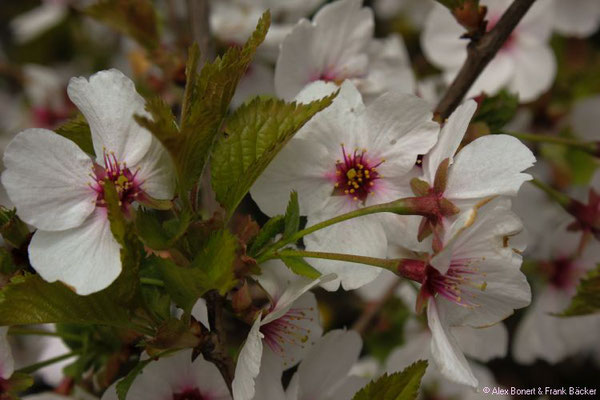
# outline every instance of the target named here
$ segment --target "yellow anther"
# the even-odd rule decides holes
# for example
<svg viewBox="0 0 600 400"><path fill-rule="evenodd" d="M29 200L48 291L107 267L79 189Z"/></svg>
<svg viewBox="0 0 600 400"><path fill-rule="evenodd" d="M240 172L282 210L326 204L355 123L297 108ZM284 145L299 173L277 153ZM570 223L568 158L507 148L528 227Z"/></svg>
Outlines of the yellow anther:
<svg viewBox="0 0 600 400"><path fill-rule="evenodd" d="M349 169L346 174L348 179L352 180L357 175L357 171L353 168Z"/></svg>
<svg viewBox="0 0 600 400"><path fill-rule="evenodd" d="M355 189L350 189L349 193L350 192L351 193L355 193Z"/></svg>

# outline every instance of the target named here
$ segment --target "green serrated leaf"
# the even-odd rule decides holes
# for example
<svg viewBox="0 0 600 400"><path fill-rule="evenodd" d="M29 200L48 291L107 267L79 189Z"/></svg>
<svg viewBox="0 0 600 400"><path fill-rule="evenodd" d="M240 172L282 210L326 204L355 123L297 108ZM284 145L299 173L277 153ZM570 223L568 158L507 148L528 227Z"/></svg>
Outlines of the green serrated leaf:
<svg viewBox="0 0 600 400"><path fill-rule="evenodd" d="M412 400L417 399L420 383L428 365L427 361L420 360L414 363L402 371L389 375L387 373L375 381L370 383L358 392L353 398L353 400Z"/></svg>
<svg viewBox="0 0 600 400"><path fill-rule="evenodd" d="M153 3L151 0L102 0L85 9L85 13L91 17L100 21L120 32L131 37L144 47L149 50L155 49L159 43L159 35L158 22Z"/></svg>
<svg viewBox="0 0 600 400"><path fill-rule="evenodd" d="M59 282L49 283L43 280L37 275L27 275L13 278L11 282L0 290L0 326L7 325L20 325L54 323L100 324L124 327L130 327L130 317L128 309L113 295L113 285L105 290L86 296L79 296L63 284Z"/></svg>
<svg viewBox="0 0 600 400"><path fill-rule="evenodd" d="M191 221L191 214L185 211L180 214L178 218L174 218L161 222L159 213L151 210L139 210L136 214L135 227L138 235L145 245L155 250L163 250L172 247L181 237L186 231Z"/></svg>
<svg viewBox="0 0 600 400"><path fill-rule="evenodd" d="M570 304L559 316L575 316L586 315L600 312L600 265L593 270L589 271L585 277L580 282L577 288L577 291Z"/></svg>
<svg viewBox="0 0 600 400"><path fill-rule="evenodd" d="M223 56L205 64L200 73L196 72L199 55L198 45L190 47L186 69L186 85L183 102L180 128L176 130L173 116L167 114L168 107L163 103L156 101L147 104L147 110L153 115L153 120L138 116L137 122L151 131L163 144L173 158L178 175L179 191L182 199L187 199L186 194L199 179L223 122L239 81L246 71L252 60L258 46L265 38L270 22L270 14L266 11L259 21L256 29L243 47L230 47Z"/></svg>
<svg viewBox="0 0 600 400"><path fill-rule="evenodd" d="M168 260L160 260L163 265L162 271L166 289L178 306L189 312L198 299L209 290L217 290L222 294L227 293L235 284L233 265L236 257L237 239L225 229L212 234L204 247L188 267L181 267Z"/></svg>
<svg viewBox="0 0 600 400"><path fill-rule="evenodd" d="M290 199L286 210L285 217L285 226L283 236L283 238L288 238L297 232L299 228L300 224L300 212L297 192L292 191L290 195Z"/></svg>
<svg viewBox="0 0 600 400"><path fill-rule="evenodd" d="M8 250L4 248L0 248L0 275L10 276L20 269L15 265L12 257Z"/></svg>
<svg viewBox="0 0 600 400"><path fill-rule="evenodd" d="M503 90L494 96L484 98L480 105L476 116L474 117L473 122L485 122L492 132L500 130L509 122L513 119L516 113L519 103L518 95L512 94L505 90Z"/></svg>
<svg viewBox="0 0 600 400"><path fill-rule="evenodd" d="M253 257L257 255L276 235L282 233L285 227L285 217L281 215L277 215L268 220L261 229L258 234L253 241L248 254Z"/></svg>
<svg viewBox="0 0 600 400"><path fill-rule="evenodd" d="M320 277L321 273L313 267L301 257L294 257L282 256L281 259L288 268L293 272L298 275L304 276L311 279L315 279Z"/></svg>
<svg viewBox="0 0 600 400"><path fill-rule="evenodd" d="M22 246L29 240L30 234L28 227L16 214L16 209L8 209L0 205L0 233L5 241L12 246L19 249Z"/></svg>
<svg viewBox="0 0 600 400"><path fill-rule="evenodd" d="M255 181L277 154L296 132L318 112L330 105L336 94L308 104L285 103L281 100L272 99L268 100L255 99L251 102L241 106L226 122L226 136L219 141L212 156L212 184L218 200L230 215L234 212L239 203L249 190Z"/></svg>
<svg viewBox="0 0 600 400"><path fill-rule="evenodd" d="M95 155L90 128L82 114L78 114L78 115L55 129L56 133L72 141L76 144L86 153L91 155Z"/></svg>

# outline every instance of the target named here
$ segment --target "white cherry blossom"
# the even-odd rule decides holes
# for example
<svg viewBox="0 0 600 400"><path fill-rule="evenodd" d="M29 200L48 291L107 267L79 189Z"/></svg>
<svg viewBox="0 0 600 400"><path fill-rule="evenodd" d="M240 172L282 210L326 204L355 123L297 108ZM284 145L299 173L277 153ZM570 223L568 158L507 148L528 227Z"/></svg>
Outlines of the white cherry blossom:
<svg viewBox="0 0 600 400"><path fill-rule="evenodd" d="M350 400L358 390L368 383L368 379L351 374L353 367L357 364L362 345L361 337L355 331L333 330L324 335L308 353L291 380L286 390L286 400Z"/></svg>
<svg viewBox="0 0 600 400"><path fill-rule="evenodd" d="M282 43L275 71L275 87L277 95L287 100L291 100L309 83L320 80L338 83L350 78L368 101L387 90L413 93L415 84L414 78L403 42L399 36L392 36L383 40L374 39L374 18L371 9L362 6L362 0L338 0L321 8L314 17L312 22L305 19L300 21Z"/></svg>
<svg viewBox="0 0 600 400"><path fill-rule="evenodd" d="M68 95L86 118L91 130L95 160L83 151L73 142L46 129L28 129L18 134L7 147L4 156L5 170L2 175L2 182L21 219L37 228L29 247L29 255L32 266L48 282L60 280L82 295L102 290L112 283L121 272L120 247L111 233L104 196L103 180L108 179L116 184L123 212L128 215L135 201L143 202L152 198L171 199L174 191L174 173L170 157L162 146L149 132L138 125L132 117L136 114L146 115L143 98L136 92L133 82L116 69L96 73L88 81L84 78L73 78L68 85Z"/></svg>
<svg viewBox="0 0 600 400"><path fill-rule="evenodd" d="M551 1L539 1L534 4L511 34L504 45L480 75L468 92L468 96L475 96L482 92L494 94L503 88L518 93L521 102L531 102L551 87L556 73L556 59L548 43L552 31L553 9ZM437 67L443 70L447 82L451 82L456 75L466 59L468 39L460 39L465 32L447 8L438 3L429 14L421 37L421 43L426 57ZM505 9L511 4L511 0L483 0L479 2L488 8L487 17L489 30L497 23Z"/></svg>
<svg viewBox="0 0 600 400"><path fill-rule="evenodd" d="M293 275L281 261L268 261L262 265L262 274L256 278L270 297L270 306L264 314L259 314L252 326L238 357L233 384L233 395L236 400L253 399L255 395L255 386L259 386L261 392L268 389L268 383L270 379L280 378L282 371L293 366L301 360L309 348L322 334L316 299L313 294L307 291L334 277L330 275L313 280Z"/></svg>
<svg viewBox="0 0 600 400"><path fill-rule="evenodd" d="M436 141L439 125L431 120L432 114L426 101L410 94L386 93L365 107L358 90L347 80L332 105L312 118L282 150L259 178L251 190L251 195L263 212L269 215L281 214L285 211L290 191L295 190L298 194L301 214L307 216L309 225L361 207L392 201L401 197L405 177L415 164L418 155L426 153ZM385 258L387 243L380 216L372 215L343 222L304 237L307 249L348 253ZM329 290L336 290L340 284L348 291L374 280L382 270L361 265L316 259L311 263L323 273L336 273L340 278L323 286ZM314 82L297 97L302 102L321 97L331 89L332 83Z"/></svg>
<svg viewBox="0 0 600 400"><path fill-rule="evenodd" d="M180 351L152 362L144 368L143 373L137 376L130 388L127 396L127 400L155 400L176 399L199 400L205 399L218 400L230 400L231 396L222 375L214 364L207 361L200 354L192 363L192 349ZM116 383L107 389L101 400L117 400Z"/></svg>
<svg viewBox="0 0 600 400"><path fill-rule="evenodd" d="M399 266L399 271L402 276L422 283L416 303L418 311L427 303L427 321L432 334L431 353L442 374L457 382L475 387L477 382L456 339L449 330L454 326L466 326L476 328L487 327L497 323L511 315L515 309L527 306L531 300L530 288L525 276L520 270L522 256L508 244L509 238L523 229L520 220L510 210L510 201L500 198L462 213L455 223L445 231L442 250L437 254L416 260L404 259Z"/></svg>

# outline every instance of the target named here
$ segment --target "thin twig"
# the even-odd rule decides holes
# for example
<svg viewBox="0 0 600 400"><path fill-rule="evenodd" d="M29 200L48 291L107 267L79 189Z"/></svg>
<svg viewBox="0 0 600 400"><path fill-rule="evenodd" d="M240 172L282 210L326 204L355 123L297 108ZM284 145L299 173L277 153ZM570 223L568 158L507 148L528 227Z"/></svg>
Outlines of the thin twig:
<svg viewBox="0 0 600 400"><path fill-rule="evenodd" d="M506 11L495 26L478 40L470 42L467 49L468 53L467 58L461 69L439 103L435 111L442 121L449 117L460 103L472 85L487 65L494 57L508 38L525 14L533 4L535 0L515 0Z"/></svg>
<svg viewBox="0 0 600 400"><path fill-rule="evenodd" d="M402 281L401 279L396 279L390 286L387 291L383 293L382 297L375 302L367 305L364 311L357 321L353 325L352 329L356 331L360 334L364 333L371 323L371 322L379 313L389 300L393 298L397 289L400 285Z"/></svg>
<svg viewBox="0 0 600 400"><path fill-rule="evenodd" d="M223 317L224 299L217 291L212 291L206 294L206 300L208 313L208 317L211 330L212 342L211 351L203 355L215 364L221 373L231 391L234 374L234 364L232 359L229 355L227 349L227 340Z"/></svg>

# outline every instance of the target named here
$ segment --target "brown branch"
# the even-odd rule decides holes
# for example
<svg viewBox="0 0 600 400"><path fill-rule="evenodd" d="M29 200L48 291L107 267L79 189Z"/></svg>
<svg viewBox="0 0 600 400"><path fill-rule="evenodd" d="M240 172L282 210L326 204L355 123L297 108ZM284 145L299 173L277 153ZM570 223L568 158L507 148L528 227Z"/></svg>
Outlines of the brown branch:
<svg viewBox="0 0 600 400"><path fill-rule="evenodd" d="M211 330L211 345L206 348L203 354L206 359L213 362L217 366L231 392L232 383L234 376L234 364L232 359L227 350L227 340L223 317L224 298L216 291L207 292L206 298L209 322Z"/></svg>
<svg viewBox="0 0 600 400"><path fill-rule="evenodd" d="M533 4L535 0L515 0L506 11L493 29L481 36L479 40L473 40L468 46L468 53L467 58L461 69L448 89L436 108L435 113L442 121L449 117L460 103L474 82L503 45L525 14Z"/></svg>
<svg viewBox="0 0 600 400"><path fill-rule="evenodd" d="M402 280L397 278L383 294L381 298L374 302L370 304L368 304L364 311L357 321L354 324L352 328L354 330L361 334L363 334L369 326L371 322L379 313L389 300L394 297L396 291L400 285Z"/></svg>
<svg viewBox="0 0 600 400"><path fill-rule="evenodd" d="M210 13L210 9L209 0L188 0L188 8L193 39L198 44L200 51L200 59L198 65L198 70L200 70L206 61L214 59L215 52L214 45L211 37L209 21Z"/></svg>

